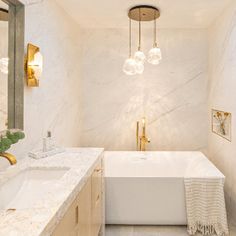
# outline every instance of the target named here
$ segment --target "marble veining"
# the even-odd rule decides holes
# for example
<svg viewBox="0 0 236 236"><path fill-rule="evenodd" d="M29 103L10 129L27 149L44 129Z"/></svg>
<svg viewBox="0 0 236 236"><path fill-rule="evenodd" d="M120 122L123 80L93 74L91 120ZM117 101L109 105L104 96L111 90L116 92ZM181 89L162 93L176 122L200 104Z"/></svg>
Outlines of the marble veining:
<svg viewBox="0 0 236 236"><path fill-rule="evenodd" d="M6 74L1 70L2 66L0 64L0 131L6 129L6 124L8 116L8 111L7 113L8 105L8 75ZM0 22L0 36L1 34L0 41L0 60L3 58L8 58L8 23L6 22ZM0 62L1 64L1 60Z"/></svg>
<svg viewBox="0 0 236 236"><path fill-rule="evenodd" d="M151 142L148 146L148 150L203 150L207 145L207 103L208 55L207 30L175 29L158 29L158 42L163 54L163 59L157 67L146 63L143 75L127 76L122 71L122 66L127 54L127 29L81 29L82 34L81 41L81 91L79 100L81 109L80 118L80 146L99 146L104 147L108 150L135 150L136 146L135 134L136 122L146 115L147 123L147 132ZM142 34L142 48L146 55L152 44L151 30L143 29ZM133 53L135 50L137 30L133 28Z"/></svg>
<svg viewBox="0 0 236 236"><path fill-rule="evenodd" d="M102 148L72 148L68 149L67 148L65 153L58 154L54 156L43 159L37 160L26 158L15 166L8 168L5 172L0 172L0 184L5 182L20 172L28 168L69 168L68 172L57 182L57 186L55 186L54 191L47 194L38 202L35 205L33 209L24 209L12 211L0 211L0 235L35 236L46 236L51 234L62 217L76 197L88 178L93 173L91 172L102 156L103 150Z"/></svg>

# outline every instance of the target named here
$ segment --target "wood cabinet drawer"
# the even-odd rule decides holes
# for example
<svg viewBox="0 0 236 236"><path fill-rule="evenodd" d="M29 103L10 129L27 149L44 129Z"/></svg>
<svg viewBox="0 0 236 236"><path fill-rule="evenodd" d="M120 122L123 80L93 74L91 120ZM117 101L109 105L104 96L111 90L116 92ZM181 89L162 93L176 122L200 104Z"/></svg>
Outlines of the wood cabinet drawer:
<svg viewBox="0 0 236 236"><path fill-rule="evenodd" d="M96 167L84 186L81 190L75 201L72 204L62 219L53 233L52 236L98 236L101 226L103 222L102 219L103 200L102 189L103 179L102 161Z"/></svg>
<svg viewBox="0 0 236 236"><path fill-rule="evenodd" d="M79 218L78 223L79 221L78 228L78 236L90 236L91 234L91 192L91 178L89 178L89 180L81 191L78 197L79 214Z"/></svg>
<svg viewBox="0 0 236 236"><path fill-rule="evenodd" d="M102 222L102 178L103 172L102 167L102 163L100 162L96 167L92 175L92 236L97 236L99 232Z"/></svg>
<svg viewBox="0 0 236 236"><path fill-rule="evenodd" d="M100 228L102 224L102 198L100 194L99 197L97 199L96 203L93 208L92 211L92 236L98 236L98 234L100 230Z"/></svg>
<svg viewBox="0 0 236 236"><path fill-rule="evenodd" d="M102 190L102 163L100 162L96 167L92 175L92 206L93 208L96 204L98 198L101 194Z"/></svg>
<svg viewBox="0 0 236 236"><path fill-rule="evenodd" d="M91 214L91 178L89 178L89 179L81 191L76 199L72 204L68 211L66 213L53 233L52 236L90 236L91 234L91 221L92 223Z"/></svg>
<svg viewBox="0 0 236 236"><path fill-rule="evenodd" d="M77 198L72 204L66 213L63 218L58 225L56 229L53 233L52 236L66 236L64 235L72 236L76 235L75 232L75 230L78 224L79 210L77 202Z"/></svg>

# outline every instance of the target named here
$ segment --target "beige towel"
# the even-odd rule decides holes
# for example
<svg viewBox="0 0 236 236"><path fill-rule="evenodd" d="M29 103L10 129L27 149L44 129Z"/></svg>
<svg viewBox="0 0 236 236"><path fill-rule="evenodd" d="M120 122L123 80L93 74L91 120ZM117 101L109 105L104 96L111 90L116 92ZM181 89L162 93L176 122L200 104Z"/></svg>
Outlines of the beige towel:
<svg viewBox="0 0 236 236"><path fill-rule="evenodd" d="M218 178L210 178L212 179L204 178L184 178L185 185L186 205L187 211L188 231L190 235L194 235L198 232L204 235L210 235L225 236L229 234L228 228L226 211L224 193L224 179Z"/></svg>

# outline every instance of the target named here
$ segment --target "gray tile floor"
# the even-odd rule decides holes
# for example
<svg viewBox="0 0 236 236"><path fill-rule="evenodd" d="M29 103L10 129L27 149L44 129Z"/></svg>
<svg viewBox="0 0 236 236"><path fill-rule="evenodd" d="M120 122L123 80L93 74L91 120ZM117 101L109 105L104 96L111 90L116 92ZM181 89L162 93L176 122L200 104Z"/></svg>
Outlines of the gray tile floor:
<svg viewBox="0 0 236 236"><path fill-rule="evenodd" d="M110 226L106 226L106 236L189 236L186 230L186 227L182 226L118 226L108 225ZM236 227L231 227L230 232L230 236L236 236Z"/></svg>
<svg viewBox="0 0 236 236"><path fill-rule="evenodd" d="M107 226L106 229L106 236L188 236L187 232L186 231L186 227L170 226L169 227L163 226Z"/></svg>

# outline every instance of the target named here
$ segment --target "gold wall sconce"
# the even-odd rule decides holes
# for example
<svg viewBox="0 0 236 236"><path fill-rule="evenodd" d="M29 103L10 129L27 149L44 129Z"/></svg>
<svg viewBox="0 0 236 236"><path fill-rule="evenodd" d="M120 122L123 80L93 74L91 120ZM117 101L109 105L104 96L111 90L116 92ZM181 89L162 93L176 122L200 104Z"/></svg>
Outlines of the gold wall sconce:
<svg viewBox="0 0 236 236"><path fill-rule="evenodd" d="M39 80L41 76L42 72L43 62L43 58L41 53L40 52L40 48L32 44L28 44L27 48L26 63L26 74L27 86L30 87L39 87Z"/></svg>

